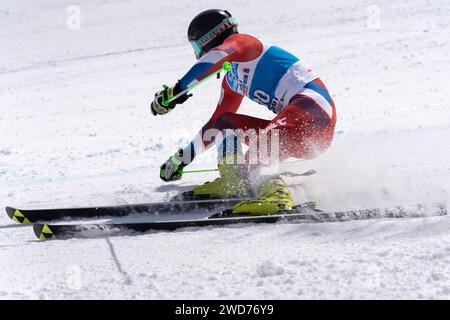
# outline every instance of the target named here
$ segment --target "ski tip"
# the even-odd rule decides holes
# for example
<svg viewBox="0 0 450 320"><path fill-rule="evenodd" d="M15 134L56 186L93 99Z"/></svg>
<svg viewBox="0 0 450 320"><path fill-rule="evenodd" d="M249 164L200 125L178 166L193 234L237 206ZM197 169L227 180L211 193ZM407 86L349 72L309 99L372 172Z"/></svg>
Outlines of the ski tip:
<svg viewBox="0 0 450 320"><path fill-rule="evenodd" d="M34 224L33 226L33 230L37 238L41 240L47 240L55 238L55 235L51 229L49 225L45 224Z"/></svg>
<svg viewBox="0 0 450 320"><path fill-rule="evenodd" d="M31 224L31 221L18 209L10 207L6 207L5 209L9 217L15 222L21 224Z"/></svg>

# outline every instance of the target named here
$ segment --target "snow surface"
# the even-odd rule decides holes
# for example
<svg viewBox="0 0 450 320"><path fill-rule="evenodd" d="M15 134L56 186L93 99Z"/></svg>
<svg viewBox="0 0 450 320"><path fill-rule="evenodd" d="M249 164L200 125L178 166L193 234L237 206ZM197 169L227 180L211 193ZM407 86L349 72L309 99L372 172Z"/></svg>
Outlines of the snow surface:
<svg viewBox="0 0 450 320"><path fill-rule="evenodd" d="M177 192L210 179L215 175L187 175L179 183L163 184L158 179L158 166L170 155L191 138L209 117L219 97L219 83L212 80L196 90L192 99L165 117L152 117L147 104L163 83L173 83L195 62L193 52L185 37L187 25L196 12L212 7L226 7L240 22L241 30L291 50L311 65L327 84L337 102L338 122L335 142L327 153L315 160L290 165L293 170L302 171L315 168L320 174L300 180L291 179L291 183L305 183L308 187L307 198L316 199L321 209L336 210L441 202L448 203L450 198L450 26L450 2L442 0L378 1L242 1L155 1L19 0L0 3L0 206L39 207L101 205L165 200ZM448 216L322 224L299 224L255 225L183 230L176 232L43 242L36 241L30 227L14 225L4 213L0 217L0 299L58 298L249 299L255 298L318 299L366 298L385 299L450 299L450 220ZM81 11L81 30L71 30L67 27L68 5L78 5ZM272 114L247 100L241 112L267 118ZM191 169L214 167L215 153L210 152L198 158ZM380 8L381 30L372 29L375 16Z"/></svg>

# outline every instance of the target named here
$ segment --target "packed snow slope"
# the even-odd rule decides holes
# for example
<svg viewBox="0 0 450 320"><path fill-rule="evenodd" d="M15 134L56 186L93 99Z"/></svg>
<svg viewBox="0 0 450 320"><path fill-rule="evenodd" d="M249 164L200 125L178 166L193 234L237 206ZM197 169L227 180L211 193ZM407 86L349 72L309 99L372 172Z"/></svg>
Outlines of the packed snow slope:
<svg viewBox="0 0 450 320"><path fill-rule="evenodd" d="M164 184L158 179L158 166L195 134L211 114L219 97L219 81L212 80L196 90L193 98L164 117L152 117L148 103L163 83L174 84L195 61L192 49L186 39L186 30L191 18L201 11L213 7L227 8L239 20L241 32L249 33L290 50L313 67L329 87L337 105L338 121L335 142L328 152L318 159L290 166L296 172L314 168L320 173L306 179L289 182L307 184L307 195L294 194L298 200L315 199L323 210L338 210L445 202L450 199L450 26L450 2L442 0L379 1L265 1L247 0L217 1L205 0L157 1L19 0L0 3L0 206L39 207L98 205L165 200L179 191L211 179L214 175L186 175L180 183ZM106 238L37 242L30 227L16 226L2 213L0 217L0 299L107 298L195 299L206 298L233 299L271 298L302 299L336 298L417 299L450 299L450 220L448 216L322 224L289 224L237 226ZM240 112L267 118L273 116L262 107L246 100ZM191 169L215 167L214 150L199 157ZM76 12L82 18L77 30Z"/></svg>

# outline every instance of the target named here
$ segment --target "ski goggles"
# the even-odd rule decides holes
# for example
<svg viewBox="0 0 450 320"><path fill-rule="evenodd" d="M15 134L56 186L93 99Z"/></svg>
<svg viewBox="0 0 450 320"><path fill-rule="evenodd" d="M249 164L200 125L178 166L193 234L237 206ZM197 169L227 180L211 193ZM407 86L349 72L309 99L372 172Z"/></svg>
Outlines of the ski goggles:
<svg viewBox="0 0 450 320"><path fill-rule="evenodd" d="M238 25L237 20L231 17L225 19L218 25L199 39L197 40L191 40L190 42L194 50L197 59L198 59L204 54L203 49L206 45L226 30L234 26Z"/></svg>
<svg viewBox="0 0 450 320"><path fill-rule="evenodd" d="M197 60L198 59L201 57L203 49L200 47L197 41L198 40L191 40L190 42L194 50L194 52L196 56Z"/></svg>

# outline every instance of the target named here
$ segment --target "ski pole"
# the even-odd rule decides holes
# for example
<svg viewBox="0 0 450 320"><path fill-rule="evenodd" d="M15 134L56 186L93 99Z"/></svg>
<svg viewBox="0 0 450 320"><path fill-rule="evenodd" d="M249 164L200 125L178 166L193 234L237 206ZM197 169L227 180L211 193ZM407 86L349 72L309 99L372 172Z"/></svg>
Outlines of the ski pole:
<svg viewBox="0 0 450 320"><path fill-rule="evenodd" d="M297 173L289 171L284 171L280 173L277 173L280 175L292 177L308 176L313 175L317 173L318 172L313 169L310 170L303 173ZM203 173L220 171L217 169L205 169L203 170L197 170L183 171L183 174L190 173Z"/></svg>
<svg viewBox="0 0 450 320"><path fill-rule="evenodd" d="M201 170L193 170L183 171L183 174L190 173L200 173L215 172L220 170L216 169L203 169Z"/></svg>
<svg viewBox="0 0 450 320"><path fill-rule="evenodd" d="M182 172L184 173L200 173L215 172L220 170L216 168L213 169L208 169L192 170L188 170ZM298 160L294 160L285 162L287 164L293 163L297 163L307 161L307 159L302 159ZM311 171L313 171L312 169Z"/></svg>
<svg viewBox="0 0 450 320"><path fill-rule="evenodd" d="M215 71L201 80L197 82L191 86L186 88L186 89L179 93L175 96L167 100L163 100L162 103L163 106L168 106L171 101L176 100L176 99L185 94L189 91L193 89L209 79L214 76L223 71L227 72L231 70L231 63L226 61L219 70ZM163 88L168 88L165 84Z"/></svg>

